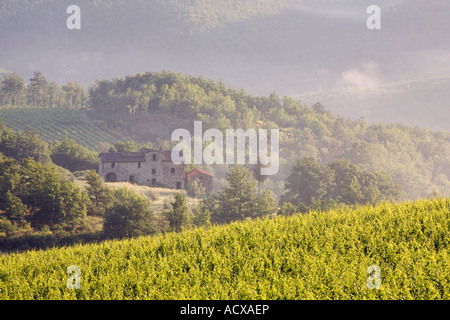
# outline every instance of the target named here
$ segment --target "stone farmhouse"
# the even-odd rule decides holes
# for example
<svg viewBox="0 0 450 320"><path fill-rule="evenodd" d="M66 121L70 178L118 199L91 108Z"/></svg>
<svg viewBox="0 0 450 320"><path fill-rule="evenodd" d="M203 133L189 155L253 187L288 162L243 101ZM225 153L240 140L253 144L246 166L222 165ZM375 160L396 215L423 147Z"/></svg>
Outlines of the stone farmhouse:
<svg viewBox="0 0 450 320"><path fill-rule="evenodd" d="M143 185L167 187L174 189L185 189L186 183L195 179L204 186L207 192L212 192L212 175L203 170L195 169L188 174L189 178L186 177L184 163L178 164L173 163L171 159L171 151L166 151L144 148L140 152L133 152L101 153L99 156L99 174L107 182L129 182Z"/></svg>

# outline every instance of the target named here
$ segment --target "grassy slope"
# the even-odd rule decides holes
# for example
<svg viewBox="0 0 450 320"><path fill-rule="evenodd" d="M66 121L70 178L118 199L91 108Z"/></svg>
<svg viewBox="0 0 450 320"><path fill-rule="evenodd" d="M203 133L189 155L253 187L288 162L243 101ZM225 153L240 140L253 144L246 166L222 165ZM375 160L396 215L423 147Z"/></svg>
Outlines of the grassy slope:
<svg viewBox="0 0 450 320"><path fill-rule="evenodd" d="M124 187L133 189L139 193L149 198L152 203L152 208L157 212L162 212L163 210L164 203L174 201L174 198L177 193L185 193L185 190L180 190L165 188L157 188L141 185L137 185L126 182L117 182L113 183L106 183L107 186L113 188L119 188ZM200 200L196 198L192 198L186 195L187 204L189 208L193 208L197 206ZM152 197L156 196L156 198Z"/></svg>
<svg viewBox="0 0 450 320"><path fill-rule="evenodd" d="M212 299L450 299L450 201L446 199L435 199L395 205L383 204L376 207L361 207L354 210L303 215L233 223L229 225L188 231L178 234L108 242L44 251L32 251L0 257L0 298L8 299ZM380 290L368 290L366 269L373 264L380 266L382 283ZM68 290L66 268L77 264L81 270L81 290Z"/></svg>

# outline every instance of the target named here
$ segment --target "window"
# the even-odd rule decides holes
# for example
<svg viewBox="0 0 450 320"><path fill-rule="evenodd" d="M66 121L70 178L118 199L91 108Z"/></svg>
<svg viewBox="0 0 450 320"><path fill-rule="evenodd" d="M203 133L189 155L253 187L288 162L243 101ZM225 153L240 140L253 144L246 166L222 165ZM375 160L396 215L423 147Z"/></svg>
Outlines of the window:
<svg viewBox="0 0 450 320"><path fill-rule="evenodd" d="M176 185L176 189L181 189L181 182L177 182Z"/></svg>
<svg viewBox="0 0 450 320"><path fill-rule="evenodd" d="M152 169L152 174L156 174L156 169Z"/></svg>
<svg viewBox="0 0 450 320"><path fill-rule="evenodd" d="M141 162L138 162L138 168L141 168Z"/></svg>
<svg viewBox="0 0 450 320"><path fill-rule="evenodd" d="M174 174L175 172L175 168L171 168L171 173Z"/></svg>
<svg viewBox="0 0 450 320"><path fill-rule="evenodd" d="M156 154L153 154L153 161L156 161L157 159Z"/></svg>
<svg viewBox="0 0 450 320"><path fill-rule="evenodd" d="M111 164L111 168L115 168L115 162L112 162Z"/></svg>
<svg viewBox="0 0 450 320"><path fill-rule="evenodd" d="M156 180L157 179L153 178L151 180L152 185L155 185L156 184Z"/></svg>
<svg viewBox="0 0 450 320"><path fill-rule="evenodd" d="M134 183L134 176L129 176L129 179L130 183Z"/></svg>

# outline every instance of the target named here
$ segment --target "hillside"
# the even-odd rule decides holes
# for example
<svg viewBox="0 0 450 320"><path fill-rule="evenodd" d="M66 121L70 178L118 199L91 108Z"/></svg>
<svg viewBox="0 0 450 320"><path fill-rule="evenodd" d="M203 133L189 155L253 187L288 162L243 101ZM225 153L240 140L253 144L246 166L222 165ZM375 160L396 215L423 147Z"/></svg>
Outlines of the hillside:
<svg viewBox="0 0 450 320"><path fill-rule="evenodd" d="M304 101L287 97L281 98L274 93L267 96L256 96L228 87L222 82L168 71L140 73L110 80L99 80L89 88L89 110L80 110L57 108L44 108L0 107L0 115L6 126L22 131L27 124L49 142L67 136L98 152L104 152L118 140L132 140L142 145L167 149L171 149L171 134L175 129L184 128L192 132L194 121L202 121L203 129L215 128L222 130L231 128L280 129L280 163L279 172L265 180L262 188L271 190L278 198L284 191L284 183L296 162L303 157L312 157L322 164L327 164L336 159L347 159L364 170L372 172L385 172L403 189L402 200L414 200L435 195L448 196L450 188L450 136L448 132L428 130L422 127L407 126L402 122L423 121L435 122L432 118L440 118L439 123L444 124L446 111L446 101L448 78L435 78L426 80L397 83L365 90L353 89L314 93L301 97L314 102L320 101L326 104L308 106ZM360 104L362 113L376 107L384 122L372 123L367 119L360 119L353 109L353 104ZM210 165L203 168L215 175L215 187L218 191L224 182L228 165ZM396 101L392 106L388 101Z"/></svg>
<svg viewBox="0 0 450 320"><path fill-rule="evenodd" d="M0 4L0 72L15 71L24 78L39 70L58 83L77 81L87 86L99 79L109 79L139 72L170 70L223 81L236 90L242 88L254 95L268 95L274 91L281 96L295 96L308 92L333 92L355 87L360 90L373 86L383 89L393 83L423 80L432 77L450 77L450 49L446 35L449 31L450 2L438 0L380 0L376 2L382 10L382 30L371 31L366 29L367 7L373 4L370 0L296 0L244 1L240 0L144 1L103 0L79 2L82 12L82 30L70 31L65 26L68 1L39 0L24 1L6 0ZM444 122L449 93L428 85L418 92L403 86L401 95L379 97L367 94L373 101L357 99L343 100L315 99L344 116L363 115L371 123L387 119L439 130L449 128ZM424 115L423 104L428 109L433 105L432 111ZM399 101L408 101L408 106L398 106Z"/></svg>
<svg viewBox="0 0 450 320"><path fill-rule="evenodd" d="M44 108L20 107L3 107L0 107L0 118L6 126L16 131L22 131L28 126L34 130L45 141L49 143L61 140L67 137L74 140L81 145L94 149L98 148L100 143L114 144L123 137L117 132L114 133L107 129L101 129L98 125L88 118L85 111L70 109Z"/></svg>
<svg viewBox="0 0 450 320"><path fill-rule="evenodd" d="M157 137L170 140L172 131L176 128L185 128L192 131L194 121L202 121L204 130L211 128L225 129L230 128L280 128L280 171L266 180L264 188L268 188L278 195L282 193L285 180L298 159L305 157L313 157L323 164L330 163L333 159L342 158L347 159L364 170L385 172L391 176L396 184L403 186L403 200L412 200L430 196L437 193L445 196L449 194L450 178L449 164L450 138L449 133L433 131L418 127L410 127L400 123L394 125L393 118L383 123L371 124L362 119L343 118L325 107L318 105L309 106L302 101L286 97L281 98L274 94L267 96L253 96L244 91L227 88L224 83L193 76L165 71L167 72L153 72L100 81L90 89L92 113L98 120L103 119L111 129L121 128L130 137L144 143ZM214 165L210 168L217 178L223 178L227 166ZM446 90L436 84L424 82L431 89L441 92L440 98L444 96ZM409 100L398 104L398 108L407 109ZM418 95L423 94L414 88ZM384 97L384 91L379 96Z"/></svg>
<svg viewBox="0 0 450 320"><path fill-rule="evenodd" d="M187 231L177 234L106 242L63 248L0 256L0 296L4 299L184 299L214 300L251 299L409 299L450 299L450 236L450 203L448 199L435 199L394 205L382 204L376 207L360 207L354 210L344 210L233 223L229 225ZM76 265L80 268L80 289L68 289L66 268ZM373 282L366 272L370 266L379 266L381 283ZM368 283L379 285L378 289L368 289Z"/></svg>
<svg viewBox="0 0 450 320"><path fill-rule="evenodd" d="M313 104L319 102L334 113L350 119L357 119L362 116L371 123L382 122L397 122L412 126L418 126L437 130L450 131L450 125L447 120L450 116L449 109L450 93L448 89L450 85L450 77L434 77L426 79L396 82L380 85L374 85L366 87L350 87L335 89L328 91L320 91L304 93L294 96L309 104Z"/></svg>

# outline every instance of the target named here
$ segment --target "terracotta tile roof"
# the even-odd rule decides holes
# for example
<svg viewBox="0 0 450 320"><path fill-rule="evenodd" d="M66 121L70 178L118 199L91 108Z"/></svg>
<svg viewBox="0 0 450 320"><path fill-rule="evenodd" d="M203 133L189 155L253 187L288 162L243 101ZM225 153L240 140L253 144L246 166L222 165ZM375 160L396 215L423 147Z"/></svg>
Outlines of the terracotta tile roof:
<svg viewBox="0 0 450 320"><path fill-rule="evenodd" d="M200 173L203 174L205 174L212 177L213 175L206 171L201 169L196 168L191 171L191 172L187 174L187 177L190 177Z"/></svg>

